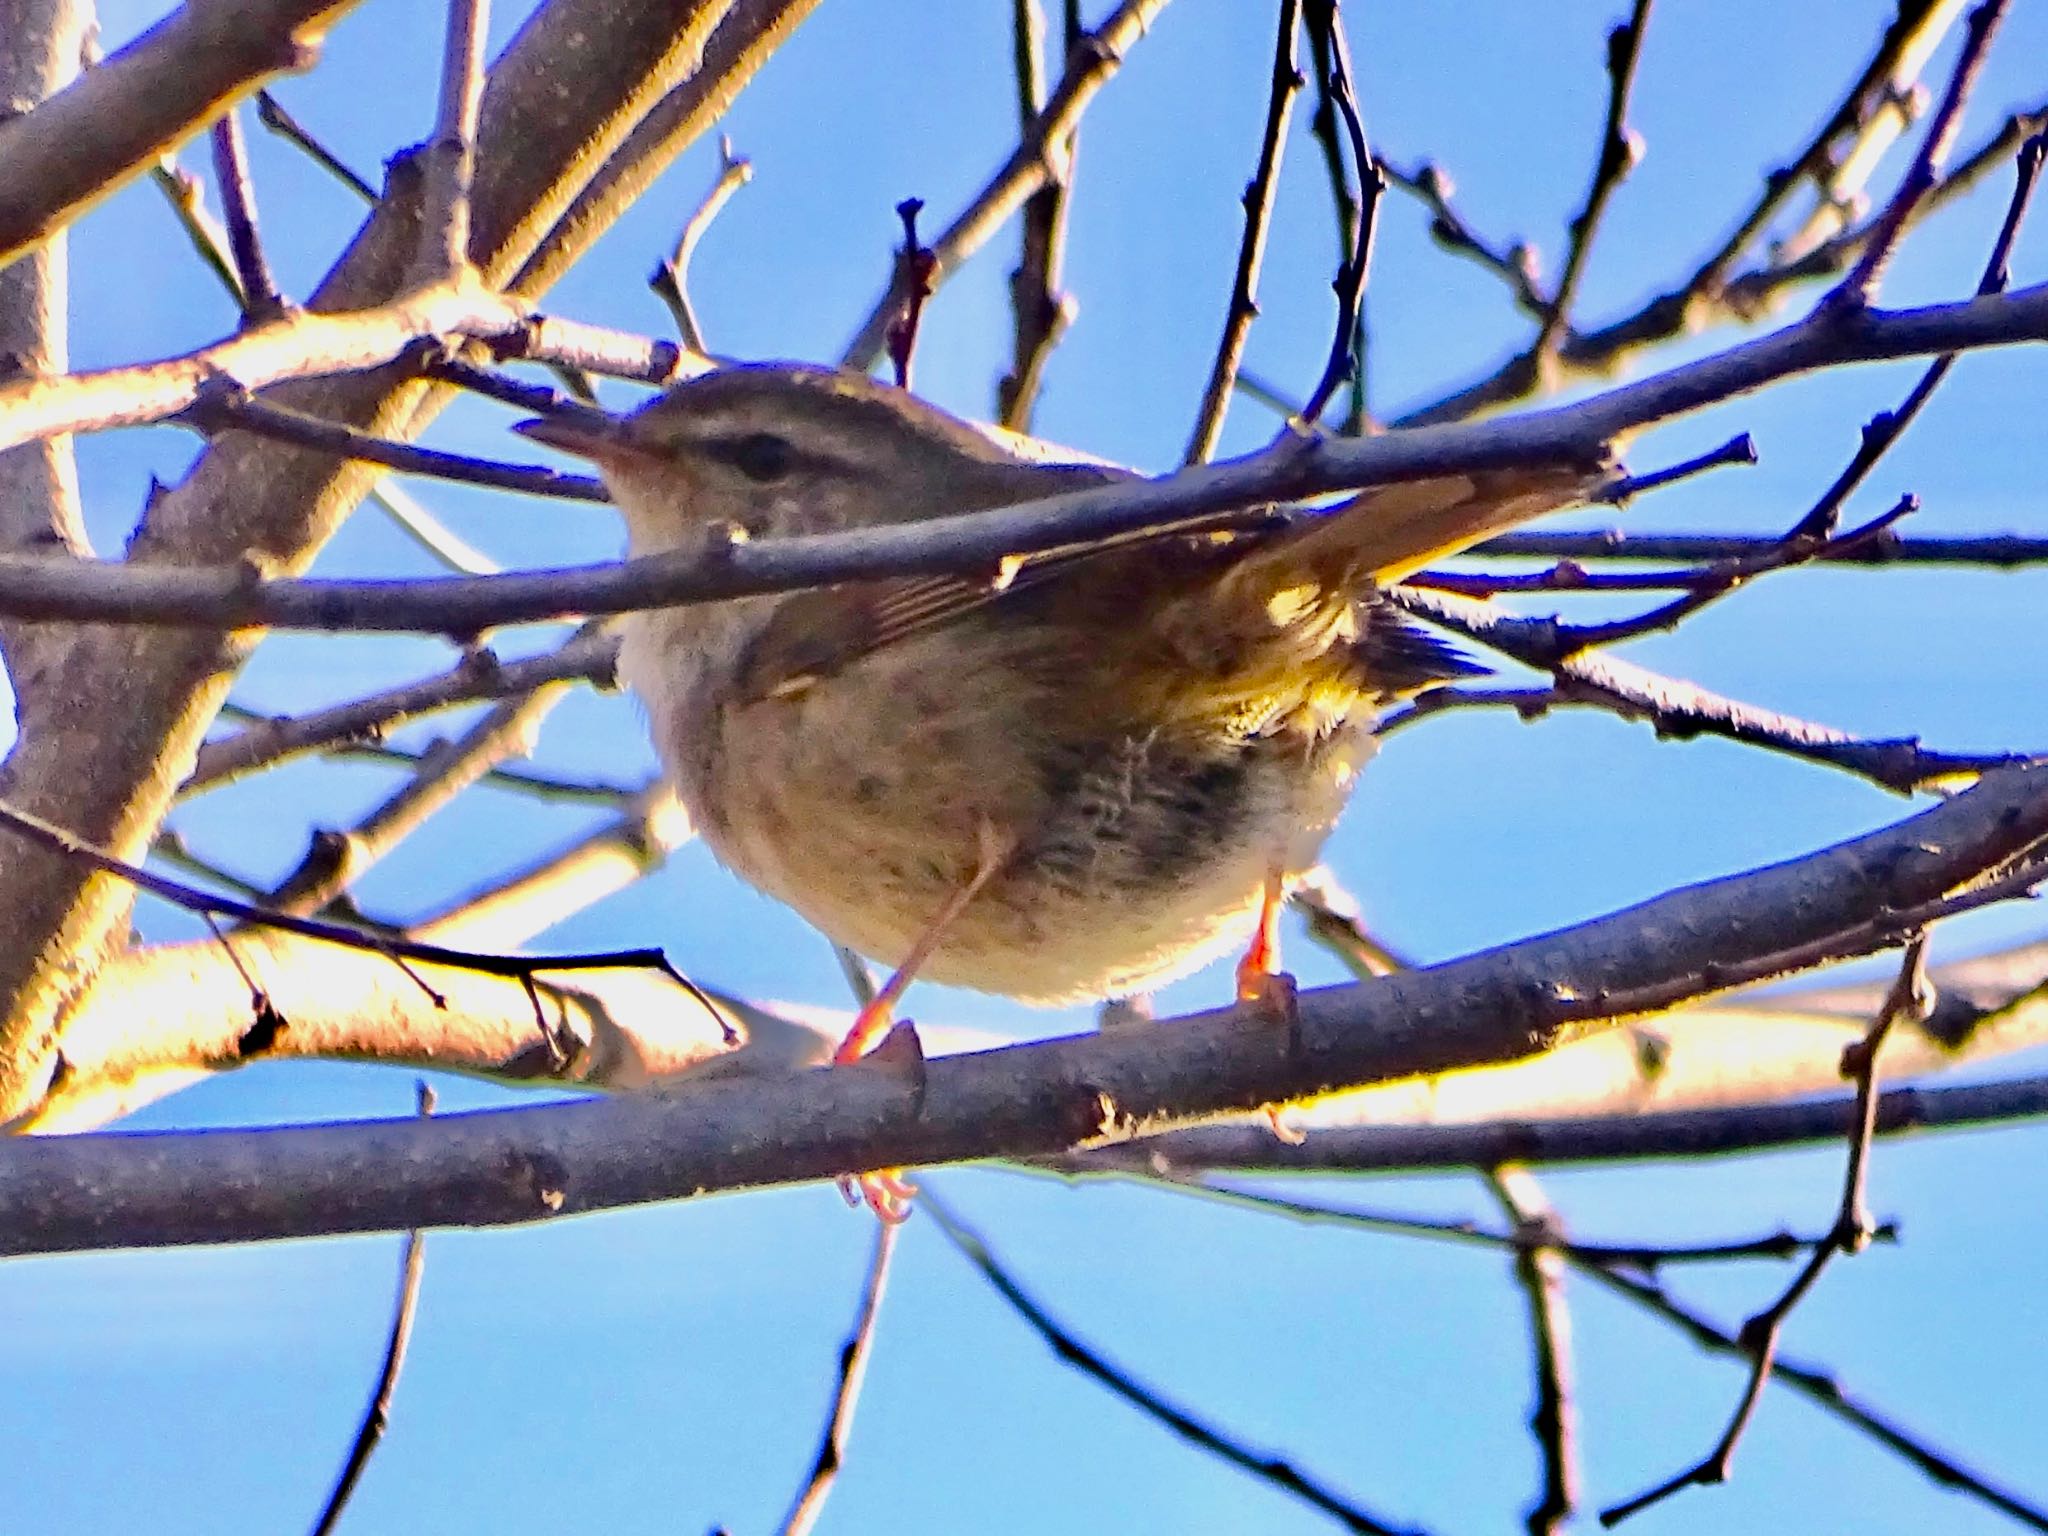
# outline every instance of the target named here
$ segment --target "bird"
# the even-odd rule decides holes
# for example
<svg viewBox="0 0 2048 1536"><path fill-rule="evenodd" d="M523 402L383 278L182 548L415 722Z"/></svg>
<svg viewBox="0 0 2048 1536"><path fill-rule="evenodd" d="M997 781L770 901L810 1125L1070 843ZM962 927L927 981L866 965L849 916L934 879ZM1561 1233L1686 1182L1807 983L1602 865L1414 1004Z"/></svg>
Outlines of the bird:
<svg viewBox="0 0 2048 1536"><path fill-rule="evenodd" d="M1604 461L1478 471L1378 486L1332 509L1263 509L1230 521L1008 560L998 572L888 577L634 613L623 624L619 676L644 705L657 753L704 840L726 866L837 941L896 970L841 1043L836 1062L855 1062L883 1039L902 988L915 976L1049 1005L1136 995L1236 950L1239 998L1284 1009L1292 988L1279 968L1274 926L1288 880L1313 866L1374 747L1374 723L1391 701L1483 671L1385 598L1385 585L1492 533L1598 495L1617 472ZM1050 458L861 373L795 363L742 363L682 381L629 414L555 413L517 425L524 436L593 462L624 518L631 555L912 523L1133 480L1135 472L1083 458Z"/></svg>

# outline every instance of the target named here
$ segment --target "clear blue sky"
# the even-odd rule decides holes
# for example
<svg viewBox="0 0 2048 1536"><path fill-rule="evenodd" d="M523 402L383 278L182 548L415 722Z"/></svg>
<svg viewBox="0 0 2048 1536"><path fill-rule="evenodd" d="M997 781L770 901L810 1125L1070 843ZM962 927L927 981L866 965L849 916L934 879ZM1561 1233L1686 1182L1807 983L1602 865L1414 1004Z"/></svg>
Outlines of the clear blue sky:
<svg viewBox="0 0 2048 1536"><path fill-rule="evenodd" d="M546 1229L433 1238L418 1331L390 1436L357 1496L348 1530L770 1530L808 1463L869 1240L869 1224L818 1188L587 1218ZM1402 1521L1459 1533L1515 1528L1534 1488L1523 1304L1495 1255L1293 1226L1162 1197L970 1172L935 1179L1041 1297L1083 1334L1183 1404ZM9 1446L9 1531L291 1531L312 1517L341 1459L381 1349L399 1242L381 1238L17 1263L0 1270L0 1440ZM1331 854L1387 939L1420 958L1448 957L1895 820L1902 804L1843 776L1581 714L1530 726L1471 715L1400 736L1379 759ZM736 355L830 359L884 276L898 198L925 197L938 226L1004 157L1014 136L1007 3L827 0L724 125L758 173L702 246L692 287L714 347ZM1052 1359L919 1219L911 1221L830 1532L1324 1531L1324 1518L1180 1444ZM1270 70L1270 4L1178 0L1086 120L1067 276L1082 315L1050 369L1039 430L1148 470L1170 467L1184 441L1222 313ZM1907 1236L1829 1274L1785 1344L1964 1457L2048 1500L2048 1347L2045 1130L1886 1146L1871 1198ZM1967 749L2048 746L2037 576L1822 573L1764 583L1634 657L1726 692L1845 727ZM1877 0L1664 7L1654 16L1633 114L1649 155L1618 196L1583 289L1586 320L1623 313L1697 259L1852 75L1894 8ZM1352 24L1369 127L1388 156L1442 160L1481 230L1535 240L1554 272L1598 136L1604 36L1621 0L1358 7ZM1729 1489L1693 1492L1640 1520L1642 1533L1802 1529L1964 1533L2008 1528L1785 1394L1771 1394ZM2042 530L2041 408L2048 360L2039 351L1969 359L1852 510L1866 516L1917 489L1923 532ZM1704 1451L1734 1399L1740 1374L1581 1285L1572 1294L1590 1499L1624 1498ZM1650 437L1632 455L1645 468L1750 429L1765 462L1662 495L1633 515L1656 529L1777 530L1808 502L1910 373L1878 368L1783 389ZM549 935L557 947L661 943L691 972L741 994L839 1005L844 989L825 943L689 849L660 874ZM1837 1187L1838 1150L1556 1175L1549 1192L1587 1237L1705 1239L1825 1225ZM75 354L86 365L163 355L225 331L233 319L146 184L96 210L73 239ZM1430 246L1416 208L1388 204L1371 295L1375 404L1392 411L1474 376L1526 334L1493 281ZM435 6L371 0L336 26L322 69L279 94L364 171L427 130L441 21ZM367 907L401 917L577 834L588 814L478 792L362 882ZM1296 134L1249 362L1264 377L1305 390L1326 345L1331 238L1321 165ZM305 766L180 809L184 836L258 881L289 869L311 824L345 824L390 787L377 769ZM160 1127L406 1113L410 1074L304 1065L248 1070L152 1108L134 1123ZM642 280L715 167L710 142L696 148L550 301L565 314L653 332L666 323ZM985 412L1008 348L1005 238L931 306L919 385L956 410ZM287 639L265 651L238 696L277 710L355 695L446 659L427 641ZM609 517L549 503L414 484L459 532L507 563L600 559L618 547ZM253 149L265 223L285 287L303 294L359 219L358 206L257 131ZM1887 292L1897 302L1967 293L2006 198L2004 175L1911 241ZM118 549L152 475L175 480L194 449L163 429L87 444L83 467L95 537ZM541 737L539 762L611 775L652 766L631 704L593 695L564 704ZM2021 4L1989 68L1966 135L2048 94L2048 18ZM1085 1024L962 993L920 989L913 1013L1021 1037ZM1474 1179L1320 1186L1328 1198L1490 1216ZM368 512L322 558L328 574L421 572L420 557ZM1731 1324L1776 1291L1777 1269L1678 1275L1675 1287ZM446 445L509 453L501 410L466 403L436 429ZM1939 955L1988 947L2041 921L2019 908L1943 930ZM103 24L111 48L154 19L154 4L114 0ZM1171 991L1166 1008L1216 1002L1229 983L1214 972ZM2017 252L2022 282L2048 273L2048 237L2037 224ZM1241 401L1226 446L1252 448L1274 424ZM502 1101L497 1089L449 1082L448 1108ZM1296 942L1304 983L1331 972ZM186 931L146 910L146 935Z"/></svg>

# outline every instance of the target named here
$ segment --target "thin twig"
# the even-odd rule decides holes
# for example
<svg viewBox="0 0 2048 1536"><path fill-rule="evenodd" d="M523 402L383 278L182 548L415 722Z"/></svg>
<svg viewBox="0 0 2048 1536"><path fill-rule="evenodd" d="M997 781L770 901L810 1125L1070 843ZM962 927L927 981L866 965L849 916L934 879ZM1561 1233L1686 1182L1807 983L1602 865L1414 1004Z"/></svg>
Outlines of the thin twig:
<svg viewBox="0 0 2048 1536"><path fill-rule="evenodd" d="M1165 1168L1117 1175L1131 1182L1263 1214L1280 1216L1310 1225L1326 1225L1421 1239L1509 1254L1522 1254L1537 1250L1561 1254L1576 1263L1605 1265L1652 1274L1666 1267L1795 1258L1833 1240L1832 1229L1812 1237L1783 1230L1751 1238L1706 1243L1662 1245L1593 1243L1578 1240L1552 1227L1519 1226L1498 1232L1468 1220L1424 1218L1307 1202L1217 1181L1215 1174L1172 1165ZM1896 1242L1896 1224L1885 1223L1872 1228L1873 1241ZM1482 1172L1519 1165L1505 1161L1476 1160L1472 1165Z"/></svg>
<svg viewBox="0 0 2048 1536"><path fill-rule="evenodd" d="M424 1268L424 1230L416 1228L407 1233L402 1254L399 1283L392 1322L378 1378L339 1477L313 1529L313 1536L330 1536L389 1424L391 1406L410 1342ZM430 1117L435 1107L435 1091L423 1081L417 1087L418 1114Z"/></svg>
<svg viewBox="0 0 2048 1536"><path fill-rule="evenodd" d="M1567 256L1558 286L1532 348L1540 372L1553 357L1570 328L1571 314L1599 226L1612 194L1641 157L1642 144L1626 121L1652 0L1634 0L1629 21L1611 30L1606 42L1609 95L1600 149L1584 204L1571 223Z"/></svg>
<svg viewBox="0 0 2048 1536"><path fill-rule="evenodd" d="M1281 0L1267 112L1254 173L1243 194L1244 226L1224 326L1183 463L1206 462L1215 452L1253 322L1258 315L1257 292L1287 131L1295 100L1305 82L1296 53L1302 0Z"/></svg>
<svg viewBox="0 0 2048 1536"><path fill-rule="evenodd" d="M1410 962L1370 933L1365 926L1357 903L1326 866L1320 865L1293 881L1288 894L1289 904L1304 917L1311 938L1341 962L1355 976L1362 980L1410 968Z"/></svg>
<svg viewBox="0 0 2048 1536"><path fill-rule="evenodd" d="M1556 1237L1556 1217L1538 1182L1523 1168L1505 1166L1488 1171L1486 1182L1519 1236L1529 1240L1517 1246L1514 1264L1517 1281L1527 1301L1535 1367L1536 1402L1530 1422L1542 1461L1542 1486L1536 1502L1528 1510L1525 1525L1531 1536L1552 1536L1566 1527L1580 1506L1581 1482L1577 1416L1573 1398L1572 1325L1564 1288L1564 1260L1550 1240Z"/></svg>
<svg viewBox="0 0 2048 1536"><path fill-rule="evenodd" d="M367 204L376 204L379 195L375 187L344 163L323 145L288 112L268 89L256 92L258 120L264 127L296 148Z"/></svg>
<svg viewBox="0 0 2048 1536"><path fill-rule="evenodd" d="M1073 297L1062 290L1068 212L1078 153L1078 125L1047 145L1047 180L1022 205L1019 261L1010 278L1013 323L1011 367L997 385L996 420L1011 431L1028 431L1048 360L1072 323L1077 309ZM1018 88L1020 135L1028 134L1045 104L1043 54L1045 25L1037 0L1013 0L1013 48ZM1076 0L1067 0L1062 56L1071 57L1084 38Z"/></svg>
<svg viewBox="0 0 2048 1536"><path fill-rule="evenodd" d="M1730 235L1698 266L1685 289L1710 299L1720 297L1737 262L1762 236L1794 193L1810 180L1816 185L1822 209L1842 209L1858 183L1836 185L1838 167L1859 166L1865 176L1878 159L1877 147L1867 143L1879 125L1902 124L1919 70L1961 10L1962 0L1914 0L1900 6L1858 77L1808 143L1785 163L1766 175L1758 198L1733 225Z"/></svg>
<svg viewBox="0 0 2048 1536"><path fill-rule="evenodd" d="M1449 173L1433 161L1424 161L1407 170L1382 159L1380 165L1391 186L1421 203L1430 212L1429 234L1443 249L1472 260L1506 284L1518 307L1541 322L1550 314L1555 302L1541 290L1537 254L1527 242L1519 240L1499 248L1478 233L1451 201L1456 189Z"/></svg>
<svg viewBox="0 0 2048 1536"><path fill-rule="evenodd" d="M1933 360L1898 407L1874 417L1865 425L1853 458L1800 522L1786 536L1788 540L1825 538L1833 532L1844 504L1921 412L1952 369L1959 354L1947 353ZM1980 295L2003 292L2010 282L2010 256L2031 203L2048 140L2048 130L2028 138L2017 155L2015 184L2002 224L1986 262L1977 290Z"/></svg>
<svg viewBox="0 0 2048 1536"><path fill-rule="evenodd" d="M178 223L196 253L240 309L243 305L243 294L226 230L205 207L203 185L197 176L179 166L173 154L163 155L150 171L151 179L167 200Z"/></svg>
<svg viewBox="0 0 2048 1536"><path fill-rule="evenodd" d="M734 156L729 136L720 136L720 169L715 181L683 225L671 255L657 266L649 279L649 286L669 311L683 345L699 353L708 351L702 328L689 297L687 273L696 247L731 197L752 179L753 168L750 160Z"/></svg>
<svg viewBox="0 0 2048 1536"><path fill-rule="evenodd" d="M386 477L367 493L367 497L415 547L427 555L439 568L452 574L469 575L497 574L505 566L458 535L420 501Z"/></svg>
<svg viewBox="0 0 2048 1536"><path fill-rule="evenodd" d="M1774 535L1642 532L1614 529L1592 532L1518 532L1499 535L1474 548L1473 554L1503 557L1622 562L1747 560L1766 553L1781 541ZM1831 558L1829 566L1860 567L1897 565L1970 566L2010 569L2048 563L2048 538L2017 534L1901 536L1893 533Z"/></svg>
<svg viewBox="0 0 2048 1536"><path fill-rule="evenodd" d="M886 344L896 386L910 390L913 357L920 333L925 303L934 293L935 256L920 240L916 221L924 205L921 199L909 198L898 203L895 210L902 225L904 242L898 254L899 268L897 286L903 297L901 310L889 326Z"/></svg>
<svg viewBox="0 0 2048 1536"><path fill-rule="evenodd" d="M838 1380L811 1472L779 1529L783 1536L806 1536L814 1527L842 1467L896 1245L902 1229L901 1223L875 1222L871 1257L855 1321L840 1351Z"/></svg>
<svg viewBox="0 0 2048 1536"><path fill-rule="evenodd" d="M1702 1261L1759 1257L1790 1258L1834 1243L1835 1228L1816 1238L1781 1233L1750 1241L1682 1249L1648 1249L1560 1240L1557 1233L1490 1233L1456 1222L1432 1222L1311 1204L1210 1182L1191 1173L1149 1171L1129 1176L1152 1187L1312 1223L1506 1249L1526 1249L1534 1238L1569 1262L1577 1273L1667 1322L1704 1350L1747 1358L1751 1352L1736 1330L1724 1329L1673 1298L1650 1273L1659 1266L1696 1257ZM1826 1370L1779 1356L1771 1378L1904 1459L1938 1483L1963 1492L2037 1530L2048 1530L2048 1512L1940 1451L1847 1390ZM2005 1085L1974 1085L1944 1089L1897 1089L1882 1096L1883 1105L1988 1099ZM1825 1123L1815 1118L1806 1139L1840 1141L1853 1127L1860 1111L1837 1104ZM1488 1169L1532 1149L1494 1148L1452 1158L1441 1167ZM1758 1112L1811 1118L1811 1102L1707 1111L1706 1118L1732 1119ZM2048 1109L2048 1080L2034 1079L2013 1106L2032 1119ZM1375 1131L1427 1136L1447 1132L1500 1132L1503 1126L1374 1127ZM1752 1152L1785 1143L1736 1135L1717 1150ZM1640 1159L1648 1152L1610 1148L1595 1156ZM1875 1240L1895 1241L1896 1230L1887 1223L1871 1230ZM1623 1115L1604 1122L1625 1134L1637 1117ZM1695 1155L1704 1148L1689 1144L1671 1151ZM1322 1131L1308 1145L1345 1132ZM1877 1131L1885 1134L1887 1116L1881 1112ZM1276 1147L1269 1133L1259 1130L1260 1140Z"/></svg>
<svg viewBox="0 0 2048 1536"><path fill-rule="evenodd" d="M245 317L254 324L279 317L286 308L264 252L257 221L254 190L238 113L232 106L215 121L211 135L216 180L218 184Z"/></svg>
<svg viewBox="0 0 2048 1536"><path fill-rule="evenodd" d="M382 956L396 963L414 961L520 980L529 986L543 972L606 969L653 969L672 979L731 1033L722 1013L659 949L646 948L584 954L498 955L474 952L359 930L346 925L269 911L259 906L199 890L131 864L18 807L0 801L0 825L53 853L78 861L195 914L222 917Z"/></svg>
<svg viewBox="0 0 2048 1536"><path fill-rule="evenodd" d="M1338 0L1311 0L1302 13L1312 39L1319 39L1318 59L1324 70L1318 86L1343 123L1357 184L1343 257L1332 285L1338 311L1331 349L1321 376L1303 406L1303 419L1311 425L1320 421L1339 385L1349 379L1353 389L1352 430L1363 413L1363 300L1372 257L1378 208L1387 183L1370 149L1357 96ZM1332 177L1340 173L1333 161Z"/></svg>
<svg viewBox="0 0 2048 1536"><path fill-rule="evenodd" d="M1944 787L2031 759L2023 754L1951 754L1924 748L1916 737L1862 738L1816 723L1735 700L1610 655L1557 639L1564 627L1554 619L1513 617L1485 604L1403 586L1389 592L1401 607L1534 669L1551 673L1551 688L1539 697L1508 699L1452 689L1424 694L1380 724L1382 734L1401 728L1437 710L1475 702L1513 702L1518 708L1584 704L1650 723L1661 738L1684 740L1699 736L1718 737L1849 772L1900 794Z"/></svg>
<svg viewBox="0 0 2048 1536"><path fill-rule="evenodd" d="M1279 1457L1250 1448L1176 1406L1084 1342L1057 1320L1000 1264L980 1234L960 1219L926 1184L919 1205L946 1238L1023 1321L1047 1343L1057 1357L1194 1446L1335 1518L1348 1530L1374 1536L1394 1536L1399 1529L1371 1515L1327 1485Z"/></svg>
<svg viewBox="0 0 2048 1536"><path fill-rule="evenodd" d="M375 740L384 732L423 714L464 703L522 695L547 684L570 681L609 681L616 663L617 637L608 633L578 634L553 651L515 661L502 661L485 649L470 650L455 667L441 674L297 716L262 717L235 735L203 746L184 788L185 794L216 787L310 751Z"/></svg>
<svg viewBox="0 0 2048 1536"><path fill-rule="evenodd" d="M1560 345L1550 377L1540 376L1533 349L1522 349L1481 379L1400 415L1392 424L1405 427L1461 421L1572 379L1612 375L1631 358L1659 344L1731 322L1755 323L1777 308L1798 287L1843 273L1866 246L1876 223L1873 218L1796 255L1771 255L1744 271L1709 286L1706 266L1609 325L1567 336ZM2048 107L2040 106L2007 120L1916 204L1907 221L1909 228L1969 192L1986 174L2005 163L2018 145L2048 122Z"/></svg>
<svg viewBox="0 0 2048 1536"><path fill-rule="evenodd" d="M1933 190L1960 127L1963 112L2010 0L1985 0L1970 14L1961 48L1941 103L1918 150L1888 205L1876 221L1850 274L1829 296L1829 304L1845 310L1867 308L1918 204Z"/></svg>
<svg viewBox="0 0 2048 1536"><path fill-rule="evenodd" d="M506 758L528 753L543 720L565 693L565 684L548 683L500 701L455 739L426 754L409 780L346 831L316 831L303 862L266 898L265 910L303 915L319 912L465 789Z"/></svg>
<svg viewBox="0 0 2048 1536"><path fill-rule="evenodd" d="M401 472L549 498L603 504L611 498L600 480L539 465L510 464L380 438L341 423L327 421L252 397L224 380L204 389L179 420L205 434L235 429L301 447L382 465Z"/></svg>
<svg viewBox="0 0 2048 1536"><path fill-rule="evenodd" d="M1827 1369L1778 1356L1770 1377L1902 1458L1939 1485L1967 1495L2038 1532L2048 1532L2048 1510L1939 1449L1851 1392ZM1741 1330L1725 1329L1672 1297L1654 1281L1600 1264L1578 1267L1587 1278L1680 1329L1699 1349L1748 1359L1753 1353Z"/></svg>
<svg viewBox="0 0 2048 1536"><path fill-rule="evenodd" d="M1804 519L1779 543L1775 551L1748 562L1726 562L1700 570L1683 595L1653 609L1602 623L1556 626L1556 637L1560 650L1568 653L1594 647L1618 644L1653 633L1669 631L1683 621L1728 596L1757 576L1827 560L1838 547L1852 549L1861 543L1883 537L1899 522L1919 508L1918 498L1907 493L1882 515L1840 535L1804 533Z"/></svg>

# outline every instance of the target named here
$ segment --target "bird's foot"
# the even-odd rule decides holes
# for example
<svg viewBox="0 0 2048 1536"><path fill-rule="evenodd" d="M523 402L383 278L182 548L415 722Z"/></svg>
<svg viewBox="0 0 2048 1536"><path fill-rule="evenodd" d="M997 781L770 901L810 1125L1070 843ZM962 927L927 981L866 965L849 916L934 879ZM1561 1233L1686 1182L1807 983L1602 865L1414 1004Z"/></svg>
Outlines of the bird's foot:
<svg viewBox="0 0 2048 1536"><path fill-rule="evenodd" d="M864 1064L904 1076L915 1094L921 1097L924 1078L924 1054L913 1022L892 1020L892 1001L884 994L863 1008L833 1056L834 1066ZM844 1175L836 1183L850 1207L867 1206L884 1224L898 1225L910 1216L916 1191L900 1169L884 1169L857 1176Z"/></svg>

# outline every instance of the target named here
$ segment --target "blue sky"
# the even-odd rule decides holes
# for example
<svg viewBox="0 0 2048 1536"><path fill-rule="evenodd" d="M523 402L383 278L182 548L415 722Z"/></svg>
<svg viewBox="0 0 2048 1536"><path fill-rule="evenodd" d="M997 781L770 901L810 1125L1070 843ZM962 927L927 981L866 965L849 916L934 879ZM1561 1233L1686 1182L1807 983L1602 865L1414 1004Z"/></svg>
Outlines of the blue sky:
<svg viewBox="0 0 2048 1536"><path fill-rule="evenodd" d="M543 1230L436 1236L393 1431L359 1492L347 1529L771 1530L808 1463L870 1236L828 1188L590 1217ZM1513 1526L1535 1488L1523 1306L1498 1256L1290 1225L1139 1192L960 1171L935 1180L1046 1304L1174 1399L1404 1522L1462 1532ZM35 1260L0 1268L0 1439L11 1446L11 1530L277 1531L309 1521L340 1461L380 1352L399 1242L381 1237L233 1250ZM1386 938L1418 958L1449 957L1896 820L1902 803L1825 771L1581 714L1530 726L1474 713L1399 736L1375 763L1330 855ZM758 171L701 247L692 291L715 348L740 356L830 359L883 280L898 198L923 196L937 227L1007 154L1014 130L1005 3L827 0L722 125ZM929 1221L911 1221L830 1531L1322 1531L1326 1519L1178 1443L1051 1358L952 1254ZM1086 119L1067 277L1082 314L1049 369L1039 431L1149 470L1178 458L1221 320L1270 69L1271 6L1244 0L1177 0ZM2034 1129L1885 1146L1871 1198L1907 1237L1830 1272L1785 1344L1967 1459L2048 1500L2048 1314L2042 1310L2044 1133ZM2048 747L2035 575L1826 572L1767 581L1631 657L1725 692L1844 727L1964 749ZM1649 154L1617 196L1582 292L1586 320L1627 312L1698 258L1856 71L1892 6L1816 0L1804 5L1665 6L1654 15L1632 116ZM1351 24L1369 128L1393 160L1439 159L1478 228L1535 240L1554 273L1597 139L1612 2L1358 7ZM1728 1489L1692 1492L1640 1520L1643 1533L1803 1528L1966 1533L2006 1527L1783 1393L1771 1395ZM1799 513L1912 374L1894 366L1799 383L1656 433L1631 453L1646 468L1751 430L1765 458L1638 505L1644 528L1775 531ZM1920 532L2042 531L2041 354L1970 358L1851 510L1868 516L1916 489ZM1582 1285L1572 1291L1590 1498L1610 1503L1679 1468L1712 1442L1740 1376ZM692 848L644 884L560 926L551 947L661 943L690 972L745 995L839 1005L844 989L825 943ZM1587 1237L1705 1239L1825 1225L1838 1181L1837 1149L1723 1162L1568 1172L1545 1185ZM1371 293L1375 403L1392 412L1481 373L1527 334L1493 280L1430 246L1417 209L1387 204ZM82 365L166 355L233 323L146 184L97 208L74 236L74 353ZM441 21L435 7L371 0L337 24L321 69L279 94L363 171L427 130ZM475 792L364 879L365 906L402 917L577 834L590 814ZM1321 164L1295 134L1248 363L1263 377L1305 391L1327 344L1331 232ZM306 764L178 811L179 831L254 880L284 874L313 824L345 824L391 787L382 770ZM412 1077L358 1066L250 1069L152 1108L134 1123L162 1127L407 1113ZM564 314L651 332L666 323L643 278L714 171L711 143L696 147L549 301ZM1006 238L938 296L919 353L919 387L958 411L985 412L1008 348ZM287 638L265 649L237 696L279 710L352 696L446 661L431 641ZM587 509L415 483L460 533L508 564L602 559L618 548L614 522ZM353 201L252 129L264 223L286 288L306 292L360 216ZM2005 203L2005 176L1913 237L1888 283L1892 303L1967 293ZM117 550L149 480L182 474L193 442L166 428L93 441L82 461L95 538ZM613 777L652 769L631 703L582 695L550 718L538 761ZM1965 138L2048 93L2048 18L2019 5L1986 74ZM1317 1197L1442 1214L1492 1214L1476 1179L1313 1185ZM912 1013L1022 1038L1086 1023L936 987L912 992ZM419 556L368 512L321 559L328 574L424 572ZM1776 1292L1776 1269L1678 1275L1673 1286L1731 1324ZM435 429L440 444L514 456L497 407L463 403ZM2038 929L2025 907L1944 929L1936 955L1964 954ZM1166 1009L1218 1002L1229 981L1214 971L1171 990ZM1274 422L1241 400L1225 448L1257 446ZM103 18L110 48L156 15L121 0ZM2048 271L2039 225L2016 253L2022 283ZM498 1089L450 1082L448 1108L503 1101ZM1297 939L1291 959L1305 984L1335 975ZM145 910L144 935L184 935L176 918Z"/></svg>

